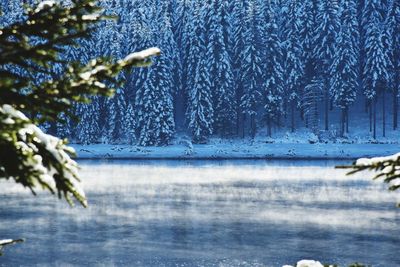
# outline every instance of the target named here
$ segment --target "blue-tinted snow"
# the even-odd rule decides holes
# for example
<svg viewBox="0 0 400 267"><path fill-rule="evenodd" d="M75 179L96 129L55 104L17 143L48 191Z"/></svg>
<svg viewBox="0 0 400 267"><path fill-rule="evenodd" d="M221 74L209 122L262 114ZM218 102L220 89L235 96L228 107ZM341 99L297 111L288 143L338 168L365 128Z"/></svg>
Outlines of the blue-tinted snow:
<svg viewBox="0 0 400 267"><path fill-rule="evenodd" d="M238 159L242 158L279 159L354 159L362 157L372 157L395 154L400 151L400 146L397 144L318 144L290 143L275 143L255 142L253 143L240 141L234 142L221 141L221 143L215 143L200 145L194 145L190 149L185 145L178 144L164 147L146 147L123 145L107 145L103 144L91 145L72 145L75 149L79 158L84 159L118 158L135 159Z"/></svg>

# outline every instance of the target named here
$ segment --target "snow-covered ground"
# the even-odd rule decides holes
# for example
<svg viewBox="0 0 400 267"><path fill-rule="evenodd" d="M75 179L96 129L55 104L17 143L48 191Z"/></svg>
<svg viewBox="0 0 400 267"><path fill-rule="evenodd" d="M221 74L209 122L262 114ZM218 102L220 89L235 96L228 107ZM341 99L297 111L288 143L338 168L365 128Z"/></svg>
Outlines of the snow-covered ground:
<svg viewBox="0 0 400 267"><path fill-rule="evenodd" d="M208 144L200 145L176 144L164 147L146 147L123 145L106 145L102 144L90 145L82 145L72 144L76 151L79 159L100 159L104 158L129 159L231 159L251 158L258 159L344 159L353 159L363 157L371 157L389 155L394 154L400 151L400 145L388 143L382 144L372 144L368 143L360 144L332 143L325 144L319 143L314 144L300 143L269 143L258 141L253 142L239 141L215 141Z"/></svg>
<svg viewBox="0 0 400 267"><path fill-rule="evenodd" d="M134 145L116 145L102 144L84 145L72 144L78 154L78 158L87 159L115 158L120 159L203 159L276 159L354 159L362 157L371 157L392 155L400 152L400 130L391 130L389 126L384 138L378 130L377 139L373 139L369 129L364 127L369 123L361 120L354 124L352 129L346 137L340 137L339 130L332 126L330 131L322 131L317 135L306 128L299 128L293 134L287 127L274 132L272 138L267 137L266 129L260 129L255 139L228 139L212 138L208 144L192 144L189 137L184 135L178 135L170 146L158 147L145 147Z"/></svg>

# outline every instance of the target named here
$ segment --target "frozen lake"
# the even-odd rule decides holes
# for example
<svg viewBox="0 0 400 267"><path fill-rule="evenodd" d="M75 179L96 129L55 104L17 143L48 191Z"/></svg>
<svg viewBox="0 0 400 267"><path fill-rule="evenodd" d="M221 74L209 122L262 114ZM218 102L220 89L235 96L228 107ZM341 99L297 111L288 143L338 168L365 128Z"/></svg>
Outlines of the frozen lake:
<svg viewBox="0 0 400 267"><path fill-rule="evenodd" d="M379 182L370 182L371 173L349 177L344 176L345 171L333 169L334 165L350 162L305 161L81 161L84 187L89 199L89 209L73 208L46 193L41 193L35 198L20 186L5 182L1 183L0 238L25 238L26 242L5 249L5 255L0 258L0 266L210 266L280 266L294 263L301 259L315 259L324 262L347 264L357 261L378 266L400 266L400 209L395 208L396 201L400 201L399 194L387 192L385 186Z"/></svg>

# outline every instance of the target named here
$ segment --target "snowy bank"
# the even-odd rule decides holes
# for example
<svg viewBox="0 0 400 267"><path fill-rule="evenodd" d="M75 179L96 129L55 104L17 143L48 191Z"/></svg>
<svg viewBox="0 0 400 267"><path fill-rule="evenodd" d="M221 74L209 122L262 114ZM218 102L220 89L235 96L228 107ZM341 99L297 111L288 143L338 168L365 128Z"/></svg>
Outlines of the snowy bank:
<svg viewBox="0 0 400 267"><path fill-rule="evenodd" d="M394 154L400 152L400 145L396 144L331 144L277 143L257 143L233 142L225 142L218 144L191 145L179 144L163 147L145 147L125 145L107 145L103 144L87 145L82 145L72 144L76 151L79 159L182 159L355 159L363 157L376 157Z"/></svg>

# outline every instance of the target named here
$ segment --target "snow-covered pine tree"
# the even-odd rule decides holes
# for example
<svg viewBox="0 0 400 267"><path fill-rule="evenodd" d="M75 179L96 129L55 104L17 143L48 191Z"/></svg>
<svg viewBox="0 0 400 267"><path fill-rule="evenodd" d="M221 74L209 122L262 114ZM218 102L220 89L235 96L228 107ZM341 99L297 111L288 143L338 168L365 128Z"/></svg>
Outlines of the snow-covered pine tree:
<svg viewBox="0 0 400 267"><path fill-rule="evenodd" d="M166 61L161 59L153 64L154 65L148 73L148 77L144 85L143 100L142 110L141 111L143 119L141 120L141 124L137 126L138 132L138 144L142 146L160 146L169 144L174 132L173 108L172 97L170 93L171 88L166 86L167 82L165 79L166 75L166 71L165 67Z"/></svg>
<svg viewBox="0 0 400 267"><path fill-rule="evenodd" d="M316 1L312 0L305 0L301 2L299 7L300 21L301 25L300 27L300 31L302 50L302 57L304 60L304 69L305 75L303 83L303 86L311 82L316 73L315 72L316 66L314 50L316 41L315 38L317 25L316 20ZM291 0L296 1L298 0Z"/></svg>
<svg viewBox="0 0 400 267"><path fill-rule="evenodd" d="M101 128L102 140L107 143L123 143L126 131L125 127L126 103L124 88L118 88L114 96L110 98L103 99L102 111L100 112L105 115L100 119L99 124ZM104 56L122 57L122 52L121 45L123 42L123 37L117 24L110 24L103 28L99 37L100 40L104 40L104 44L109 44L98 48ZM121 72L118 79L123 79L125 75ZM112 8L113 3L109 3L111 4L110 8Z"/></svg>
<svg viewBox="0 0 400 267"><path fill-rule="evenodd" d="M99 101L103 97L93 97L89 100L95 102L93 107L90 107L90 103L75 103L71 109L74 118L65 115L64 113L60 114L60 120L55 124L56 134L61 137L66 138L75 142L79 142L85 144L89 144L93 142L97 142L99 139L100 132L98 123L99 115L94 113L100 112ZM95 53L96 49L94 49L96 42L95 37L97 33L94 33L91 38L79 40L80 47L66 47L63 53L60 55L63 60L73 62L75 61L84 64L90 60L91 58L99 56L98 53ZM55 65L57 69L56 73L62 73L63 69L60 65ZM89 129L90 123L93 123L93 129ZM88 135L86 140L85 136L86 132Z"/></svg>
<svg viewBox="0 0 400 267"><path fill-rule="evenodd" d="M188 29L187 25L190 25L191 19L189 16L191 12L192 1L172 0L169 5L169 11L173 34L173 41L175 44L174 54L176 55L174 60L175 66L173 72L173 76L174 90L173 94L174 102L174 115L176 127L177 129L182 130L185 126L185 112L187 99L187 95L185 90L185 86L187 75L184 75L185 67L185 60L187 56L186 50L186 44L188 40Z"/></svg>
<svg viewBox="0 0 400 267"><path fill-rule="evenodd" d="M67 138L69 139L72 137L73 133L73 126L72 121L70 117L64 113L60 113L59 117L56 124L56 135L59 137L63 139Z"/></svg>
<svg viewBox="0 0 400 267"><path fill-rule="evenodd" d="M213 132L214 114L212 102L211 85L209 78L209 72L207 68L205 60L201 60L198 65L195 75L195 83L192 89L190 90L189 95L188 115L189 125L188 125L191 132L194 143L206 143L209 137Z"/></svg>
<svg viewBox="0 0 400 267"><path fill-rule="evenodd" d="M188 102L187 115L188 127L192 136L193 142L198 143L206 143L213 132L214 116L214 112L213 108L210 75L210 70L208 67L208 62L207 53L209 53L206 46L206 35L205 25L199 22L196 26L196 32L200 35L197 35L197 41L196 43L198 52L197 56L199 61L195 64L196 68L193 74L194 78L192 85L188 92Z"/></svg>
<svg viewBox="0 0 400 267"><path fill-rule="evenodd" d="M209 12L208 17L211 19L209 23L210 27L207 49L208 55L208 67L210 70L210 79L212 84L212 88L214 107L214 131L222 137L231 136L233 135L236 129L236 100L233 81L233 76L230 57L228 53L228 37L229 21L227 15L227 4L222 1L214 0L209 8Z"/></svg>
<svg viewBox="0 0 400 267"><path fill-rule="evenodd" d="M141 130L146 123L146 110L150 107L147 107L144 98L146 89L145 85L149 76L148 72L152 71L151 68L144 68L142 69L138 69L131 73L130 78L133 82L128 84L133 88L135 98L133 107L135 112L135 134L138 141L141 134ZM142 46L146 47L150 47L155 45L155 38L154 27L153 22L156 21L153 12L150 12L150 9L153 10L149 5L150 1L140 1L138 0L134 9L135 27L138 30L135 34L135 41Z"/></svg>
<svg viewBox="0 0 400 267"><path fill-rule="evenodd" d="M195 74L200 56L200 52L206 44L205 41L200 39L206 37L204 35L206 30L204 25L204 21L206 17L206 12L205 8L201 5L201 1L195 0L192 5L191 10L191 18L188 25L186 30L187 34L185 48L187 55L184 59L184 66L186 66L183 71L184 87L188 94L195 84Z"/></svg>
<svg viewBox="0 0 400 267"><path fill-rule="evenodd" d="M3 27L9 25L14 22L19 21L22 19L24 10L22 5L17 1L1 1L0 4L0 8L2 14L4 14L0 16L0 26Z"/></svg>
<svg viewBox="0 0 400 267"><path fill-rule="evenodd" d="M356 8L356 3L352 0L342 0L341 5L341 25L339 34L337 39L336 50L333 58L333 62L331 68L331 93L335 106L340 108L342 112L341 119L341 136L348 132L349 118L349 106L353 104L356 98L356 93L358 86L357 80L358 74L358 34L357 30L358 26Z"/></svg>
<svg viewBox="0 0 400 267"><path fill-rule="evenodd" d="M283 61L282 44L278 36L278 27L276 22L275 11L271 5L267 11L268 13L269 20L266 26L266 40L265 44L267 57L266 57L264 73L265 79L263 86L264 105L265 117L267 122L268 136L272 137L272 124L274 123L279 126L279 121L283 111L284 75L282 60Z"/></svg>
<svg viewBox="0 0 400 267"><path fill-rule="evenodd" d="M88 38L92 32L88 30L107 18L101 14L102 9L96 5L96 1L86 0L78 0L64 6L58 1L45 1L33 7L28 8L22 20L15 23L10 27L1 27L0 42L1 63L0 100L2 104L0 108L1 135L0 147L1 155L0 160L0 178L14 181L28 188L33 192L39 187L50 191L60 197L64 197L72 205L72 198L77 199L83 206L87 206L86 197L79 185L78 164L70 158L74 154L72 148L67 146L67 142L45 133L37 127L38 121L56 121L62 113L68 112L75 102L85 103L92 96L101 95L105 96L113 94L111 90L102 85L109 82L113 88L118 83L114 79L121 70L146 64L149 56L159 54L159 49L153 48L138 54L133 54L126 58L112 62L97 57L85 64L65 62L65 69L61 74L51 67L63 61L61 57L65 46L79 46L78 38ZM25 71L19 76L14 75L6 67L18 66ZM47 75L46 81L38 81L34 75L39 71ZM37 39L40 35L40 42L31 41ZM86 123L92 130L94 125ZM21 146L25 152L21 154Z"/></svg>
<svg viewBox="0 0 400 267"><path fill-rule="evenodd" d="M316 59L317 58L320 65L320 71L319 75L324 82L324 110L325 130L329 130L329 113L330 97L329 93L330 89L329 72L335 51L335 44L340 23L338 14L339 8L338 1L336 0L324 1L326 0L320 0L318 4L317 17L316 16L317 26L315 40L315 46L314 51Z"/></svg>
<svg viewBox="0 0 400 267"><path fill-rule="evenodd" d="M376 0L368 0L368 3L364 12L368 15L367 18L365 38L365 52L366 58L364 70L364 75L365 79L364 83L366 86L364 93L372 105L370 112L371 116L373 113L373 138L376 138L376 113L377 99L379 94L382 94L382 98L383 136L385 136L385 121L386 117L385 110L386 110L385 103L386 87L390 78L390 73L391 62L389 52L390 54L390 40L386 26L383 22L383 18L381 14L381 10L380 1Z"/></svg>
<svg viewBox="0 0 400 267"><path fill-rule="evenodd" d="M121 53L123 54L130 53L127 51L137 51L144 48L143 43L150 45L151 43L146 39L152 38L146 34L150 32L147 22L147 10L144 9L143 5L144 5L143 1L135 0L130 1L120 0L120 12L121 14L119 18L120 27L118 29L123 37L120 45ZM135 102L136 90L141 87L147 74L147 69L134 69L124 73L126 80L124 87L124 91L127 101L133 105Z"/></svg>
<svg viewBox="0 0 400 267"><path fill-rule="evenodd" d="M167 6L163 6L158 15L158 30L159 36L157 44L162 50L164 52L164 56L160 58L155 67L156 75L158 85L159 95L158 105L157 109L158 113L159 129L157 136L158 140L157 145L169 145L175 133L175 126L173 96L177 91L173 73L174 74L177 69L177 64L173 64L177 62L177 46L173 36L171 20L167 11Z"/></svg>
<svg viewBox="0 0 400 267"><path fill-rule="evenodd" d="M80 143L85 144L89 144L98 142L100 138L101 132L100 133L99 118L100 110L98 96L94 96L96 97L91 97L91 103L86 104L82 103L77 105L77 114L79 114L79 122L76 128L75 135L76 140Z"/></svg>
<svg viewBox="0 0 400 267"><path fill-rule="evenodd" d="M135 143L136 140L135 133L135 114L132 104L129 102L127 102L124 118L124 123L123 121L124 129L124 139L126 143L131 145Z"/></svg>
<svg viewBox="0 0 400 267"><path fill-rule="evenodd" d="M158 26L156 30L158 38L157 43L158 47L162 49L165 61L164 63L168 69L167 70L168 75L164 78L168 80L167 85L170 90L170 94L173 96L177 95L181 89L180 76L181 78L180 65L180 55L177 43L174 37L174 28L173 28L171 15L168 11L168 2L164 2L159 8L156 22Z"/></svg>
<svg viewBox="0 0 400 267"><path fill-rule="evenodd" d="M261 96L260 89L262 88L263 72L263 55L260 48L262 44L261 37L258 32L258 27L256 24L257 20L256 16L259 16L257 7L253 1L249 1L245 16L244 47L244 51L245 57L243 63L243 75L244 81L243 85L244 89L240 104L242 109L243 114L250 116L250 136L254 139L256 132L256 117Z"/></svg>
<svg viewBox="0 0 400 267"><path fill-rule="evenodd" d="M125 54L143 48L137 45L142 42L142 36L146 35L148 31L146 26L148 15L143 6L148 5L150 1L142 4L136 1L135 2L119 0L121 1L104 1L102 4L110 15L118 15L120 20L106 23L99 30L97 36L96 51L103 56L115 56L120 57ZM124 87L118 88L113 98L109 99L99 99L101 110L99 125L101 129L103 143L123 143L127 142L131 143L133 139L134 116L131 114L133 109L128 112L128 108L131 107L134 100L136 85L142 83L144 79L142 75L133 75L142 71L133 70L128 72L120 73L120 78L124 77L127 81Z"/></svg>
<svg viewBox="0 0 400 267"><path fill-rule="evenodd" d="M383 21L385 18L386 13L385 8L385 3L383 3L387 1L369 0L360 1L364 3L362 13L362 26L364 31L366 32L368 28L369 21L372 16L376 16L380 18L379 19Z"/></svg>
<svg viewBox="0 0 400 267"><path fill-rule="evenodd" d="M175 132L175 128L172 93L173 89L173 65L168 64L174 57L173 53L172 30L170 19L167 14L165 6L161 6L157 14L157 20L158 24L156 25L158 34L157 43L166 53L158 59L150 70L144 85L143 98L142 123L137 125L138 133L138 141L139 145L146 146L155 145L160 146L169 144Z"/></svg>
<svg viewBox="0 0 400 267"><path fill-rule="evenodd" d="M245 56L244 51L244 24L245 8L243 0L234 0L230 2L230 11L228 15L229 22L229 53L231 57L232 68L235 94L236 102L236 112L237 116L236 129L236 135L240 135L244 138L244 126L242 109L240 105L241 100L244 90L243 86L244 82L243 71L243 64Z"/></svg>
<svg viewBox="0 0 400 267"><path fill-rule="evenodd" d="M118 143L124 143L132 145L136 142L135 129L135 111L133 107L136 89L135 86L136 81L135 76L137 69L132 70L121 73L126 82L122 88L115 93L117 93L114 97L114 102L120 102L117 106L123 107L120 111L122 112L116 116L121 116L120 122L121 129L114 128L114 136L112 139L121 141ZM141 24L137 21L141 20L141 17L136 15L140 14L139 3L136 1L131 1L119 0L116 6L117 8L116 12L119 17L117 28L121 37L119 48L120 49L119 53L123 55L129 53L129 51L136 51L139 49L141 38Z"/></svg>
<svg viewBox="0 0 400 267"><path fill-rule="evenodd" d="M147 146L151 146L156 145L156 129L158 125L156 121L156 106L159 103L155 103L156 99L156 94L159 92L156 92L157 84L155 84L154 74L155 74L153 65L152 69L147 72L148 76L145 82L141 91L144 93L141 96L141 103L140 107L136 106L136 117L138 118L136 127L137 135L138 145Z"/></svg>
<svg viewBox="0 0 400 267"><path fill-rule="evenodd" d="M389 5L389 14L387 19L388 21L388 28L390 32L390 36L392 37L392 58L393 68L391 73L392 77L393 85L392 91L393 109L393 128L395 131L398 127L398 108L399 104L398 102L400 90L400 0L391 0L391 5Z"/></svg>
<svg viewBox="0 0 400 267"><path fill-rule="evenodd" d="M303 50L301 42L301 9L300 2L293 0L288 3L288 11L286 19L284 35L286 41L283 43L284 53L284 76L285 94L290 107L291 120L291 131L295 132L295 117L296 109L300 104L300 97L301 93L300 90L305 73L304 74L305 61L303 55Z"/></svg>
<svg viewBox="0 0 400 267"><path fill-rule="evenodd" d="M306 122L306 126L310 128L314 134L317 134L319 130L319 119L318 104L323 98L324 83L319 79L312 79L310 83L305 87L302 96L301 102L301 106L304 111L304 115Z"/></svg>
<svg viewBox="0 0 400 267"><path fill-rule="evenodd" d="M123 90L120 88L116 90L115 95L111 98L105 99L104 104L104 110L106 117L103 125L102 134L102 138L104 142L112 144L113 143L124 143L125 134L127 130L124 125L127 119L125 118L126 114L126 110L127 106Z"/></svg>

